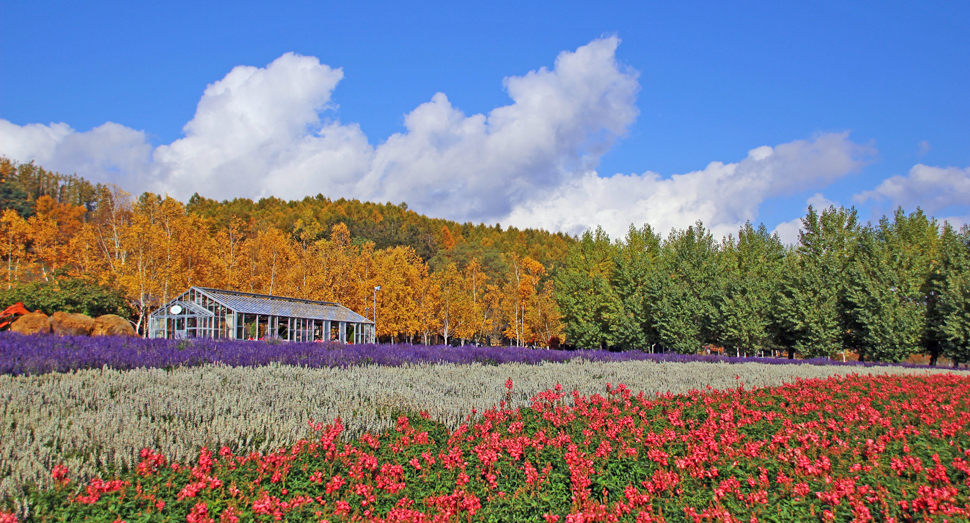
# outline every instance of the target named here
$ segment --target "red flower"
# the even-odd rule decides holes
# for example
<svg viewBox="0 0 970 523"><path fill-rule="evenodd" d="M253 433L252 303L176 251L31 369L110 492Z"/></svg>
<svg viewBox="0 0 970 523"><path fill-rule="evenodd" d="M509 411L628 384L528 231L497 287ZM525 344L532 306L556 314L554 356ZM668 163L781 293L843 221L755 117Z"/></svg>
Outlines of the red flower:
<svg viewBox="0 0 970 523"><path fill-rule="evenodd" d="M56 482L62 485L65 485L70 482L68 475L68 469L65 465L61 464L54 467L52 471L52 479Z"/></svg>

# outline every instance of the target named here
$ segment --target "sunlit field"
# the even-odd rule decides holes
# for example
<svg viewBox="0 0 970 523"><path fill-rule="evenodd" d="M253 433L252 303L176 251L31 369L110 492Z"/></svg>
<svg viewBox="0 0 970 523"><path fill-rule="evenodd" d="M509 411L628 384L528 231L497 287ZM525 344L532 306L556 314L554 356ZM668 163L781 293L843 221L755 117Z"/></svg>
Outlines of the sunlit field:
<svg viewBox="0 0 970 523"><path fill-rule="evenodd" d="M479 361L458 349L441 347L467 363L427 361L433 353L412 347L411 360L382 365L365 361L315 366L268 361L251 364L202 361L118 370L106 367L0 376L4 408L0 428L0 468L6 521L235 521L284 519L298 521L465 521L661 521L836 519L961 519L968 502L968 381L966 373L915 367L696 361L625 360L614 352L556 361L554 352L517 349L521 354L547 353L516 364L512 352L494 352L505 362ZM186 345L172 350L190 353L201 348ZM278 352L299 349L284 344L273 346ZM328 351L339 360L340 347Z"/></svg>

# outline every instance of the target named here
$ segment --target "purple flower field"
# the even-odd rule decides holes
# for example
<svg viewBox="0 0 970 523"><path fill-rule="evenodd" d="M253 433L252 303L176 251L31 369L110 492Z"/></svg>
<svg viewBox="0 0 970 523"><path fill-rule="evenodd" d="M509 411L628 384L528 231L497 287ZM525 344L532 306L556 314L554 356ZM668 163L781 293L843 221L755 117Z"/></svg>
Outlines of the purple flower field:
<svg viewBox="0 0 970 523"><path fill-rule="evenodd" d="M535 349L520 347L431 346L402 344L385 345L377 344L298 343L286 342L200 339L188 340L147 339L116 337L27 336L3 331L0 335L0 374L15 375L33 375L74 370L107 367L122 370L145 367L154 368L188 367L212 363L253 367L276 363L314 368L365 365L399 366L410 363L427 363L484 364L561 362L579 358L594 361L718 362L735 363L753 362L775 364L854 365L872 366L878 363L839 362L826 359L796 360L769 358L745 358L672 354L652 354L640 352L574 351Z"/></svg>

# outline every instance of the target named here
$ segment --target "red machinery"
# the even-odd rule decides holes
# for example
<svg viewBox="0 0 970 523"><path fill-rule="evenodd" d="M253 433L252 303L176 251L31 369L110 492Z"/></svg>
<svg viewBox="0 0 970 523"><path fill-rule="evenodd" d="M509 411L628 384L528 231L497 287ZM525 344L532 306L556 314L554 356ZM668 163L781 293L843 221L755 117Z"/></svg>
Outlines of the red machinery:
<svg viewBox="0 0 970 523"><path fill-rule="evenodd" d="M11 323L21 316L31 313L25 308L22 302L17 302L0 312L0 330L7 329Z"/></svg>

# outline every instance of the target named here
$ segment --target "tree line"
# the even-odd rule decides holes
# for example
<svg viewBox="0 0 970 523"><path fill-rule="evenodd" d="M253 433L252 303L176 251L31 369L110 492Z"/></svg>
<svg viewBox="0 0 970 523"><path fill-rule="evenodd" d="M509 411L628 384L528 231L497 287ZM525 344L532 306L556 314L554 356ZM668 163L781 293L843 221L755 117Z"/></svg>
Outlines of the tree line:
<svg viewBox="0 0 970 523"><path fill-rule="evenodd" d="M555 283L566 339L577 346L696 353L706 346L721 348L730 355L786 353L790 356L838 358L852 352L864 361L901 361L913 354L928 354L933 365L941 355L955 362L970 362L970 231L939 223L918 209L909 215L901 209L873 224L861 224L856 210L831 207L820 212L810 206L796 245L786 246L762 225L756 228L748 223L735 235L718 242L700 222L683 230L673 230L664 239L649 226L631 228L624 239L613 243L601 229L586 232L568 255Z"/></svg>
<svg viewBox="0 0 970 523"><path fill-rule="evenodd" d="M56 185L39 197L24 189L22 171L37 172L33 164L19 165L7 160L3 182L15 197L0 203L0 253L5 264L6 289L24 289L39 281L56 285L80 278L119 292L126 298L138 329L144 333L148 314L192 285L337 302L377 322L377 336L384 341L436 342L467 341L545 346L562 333L549 270L561 261L574 239L567 235L430 219L399 205L328 199L320 195L289 203L271 197L255 202L243 199L217 202L196 195L187 203L147 192L136 198L117 187L91 186L92 196L80 206L70 191ZM75 185L77 178L54 174L49 177L56 182Z"/></svg>
<svg viewBox="0 0 970 523"><path fill-rule="evenodd" d="M0 209L14 208L22 217L28 218L34 214L34 205L42 196L47 196L55 201L67 203L84 208L86 212L94 210L100 194L108 188L102 184L94 184L75 174L68 175L46 170L33 162L25 163L17 163L4 156L0 156Z"/></svg>
<svg viewBox="0 0 970 523"><path fill-rule="evenodd" d="M81 279L123 296L140 330L151 311L193 285L338 302L371 319L376 315L379 339L428 343L459 341L529 345L695 353L708 347L736 355L787 353L788 357L841 357L850 352L867 361L900 361L915 353L970 362L970 230L939 223L918 210L908 215L901 209L873 224L861 223L854 208L808 209L797 244L788 247L763 226L744 225L737 234L718 240L700 223L662 236L648 225L632 227L624 238L613 241L599 228L575 238L565 234L428 218L408 209L406 204L380 204L314 196L295 201L234 199L220 202L195 195L186 203L148 192L135 198L117 187L99 185L0 157L0 248L8 290Z"/></svg>

